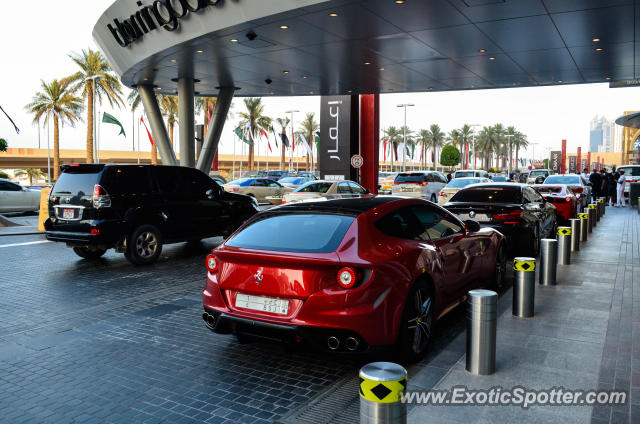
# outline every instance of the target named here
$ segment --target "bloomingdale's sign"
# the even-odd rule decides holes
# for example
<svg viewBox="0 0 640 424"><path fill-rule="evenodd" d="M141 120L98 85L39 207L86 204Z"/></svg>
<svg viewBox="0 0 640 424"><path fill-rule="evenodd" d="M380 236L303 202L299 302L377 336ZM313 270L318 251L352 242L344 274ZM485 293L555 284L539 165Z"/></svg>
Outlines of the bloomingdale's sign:
<svg viewBox="0 0 640 424"><path fill-rule="evenodd" d="M140 9L129 17L122 20L114 19L112 24L106 25L118 44L123 47L126 47L132 43L139 40L146 34L161 27L168 31L173 31L177 29L181 20L191 12L196 13L210 6L219 6L224 0L156 0L149 6L143 6L142 0L136 2Z"/></svg>

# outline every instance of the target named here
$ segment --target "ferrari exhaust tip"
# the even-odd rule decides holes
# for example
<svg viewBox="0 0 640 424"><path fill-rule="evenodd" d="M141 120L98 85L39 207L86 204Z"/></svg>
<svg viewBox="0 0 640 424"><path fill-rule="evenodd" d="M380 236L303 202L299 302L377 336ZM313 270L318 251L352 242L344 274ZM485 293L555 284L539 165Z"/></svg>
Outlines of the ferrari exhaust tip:
<svg viewBox="0 0 640 424"><path fill-rule="evenodd" d="M327 345L330 350L335 351L339 349L340 345L340 341L337 337L333 336L329 336L327 340Z"/></svg>
<svg viewBox="0 0 640 424"><path fill-rule="evenodd" d="M207 314L206 312L202 314L202 318L205 323L207 322L208 312Z"/></svg>
<svg viewBox="0 0 640 424"><path fill-rule="evenodd" d="M345 341L345 345L348 351L355 351L358 349L359 345L359 341L357 338L353 337L348 337Z"/></svg>
<svg viewBox="0 0 640 424"><path fill-rule="evenodd" d="M212 315L205 312L202 316L203 320L208 327L212 329L215 327L216 321L216 317Z"/></svg>

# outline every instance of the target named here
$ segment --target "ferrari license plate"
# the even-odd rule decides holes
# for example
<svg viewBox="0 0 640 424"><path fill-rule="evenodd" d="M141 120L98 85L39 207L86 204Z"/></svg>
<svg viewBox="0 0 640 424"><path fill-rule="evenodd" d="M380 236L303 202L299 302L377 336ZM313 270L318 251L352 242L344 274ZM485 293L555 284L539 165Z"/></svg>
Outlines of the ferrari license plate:
<svg viewBox="0 0 640 424"><path fill-rule="evenodd" d="M242 294L238 293L236 297L235 307L241 308L284 315L288 315L289 304L289 300Z"/></svg>
<svg viewBox="0 0 640 424"><path fill-rule="evenodd" d="M411 187L401 187L401 191L404 192L412 192L415 190Z"/></svg>
<svg viewBox="0 0 640 424"><path fill-rule="evenodd" d="M490 221L490 218L485 214L476 214L472 217L468 214L460 214L459 217L462 221L469 220L473 220L479 222L486 222Z"/></svg>
<svg viewBox="0 0 640 424"><path fill-rule="evenodd" d="M63 219L74 219L75 217L75 213L74 209L63 209Z"/></svg>

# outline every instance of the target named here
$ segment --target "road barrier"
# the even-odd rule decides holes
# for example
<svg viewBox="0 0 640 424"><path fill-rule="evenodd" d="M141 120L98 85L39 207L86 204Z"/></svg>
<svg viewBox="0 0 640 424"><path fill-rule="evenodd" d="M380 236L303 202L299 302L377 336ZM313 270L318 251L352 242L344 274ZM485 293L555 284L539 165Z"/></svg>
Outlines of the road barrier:
<svg viewBox="0 0 640 424"><path fill-rule="evenodd" d="M601 207L601 217L605 215L606 211L606 198L604 197L598 199L598 203L600 203Z"/></svg>
<svg viewBox="0 0 640 424"><path fill-rule="evenodd" d="M597 205L594 203L592 203L588 205L590 221L590 233L597 225Z"/></svg>
<svg viewBox="0 0 640 424"><path fill-rule="evenodd" d="M598 198L596 202L597 206L598 206L597 211L598 209L598 220L604 216L605 210L604 212L605 206L605 199L603 198Z"/></svg>
<svg viewBox="0 0 640 424"><path fill-rule="evenodd" d="M513 291L512 315L519 317L524 318L532 317L534 313L535 287L535 267L536 263L535 258L529 257L515 257L513 266L515 277Z"/></svg>
<svg viewBox="0 0 640 424"><path fill-rule="evenodd" d="M471 373L477 375L488 375L495 373L496 346L497 308L498 296L496 292L488 290L470 290L468 294L467 317L466 352L466 370Z"/></svg>
<svg viewBox="0 0 640 424"><path fill-rule="evenodd" d="M556 285L557 271L557 255L558 243L556 239L541 239L541 253L540 257L541 259L539 275L539 285L549 286Z"/></svg>
<svg viewBox="0 0 640 424"><path fill-rule="evenodd" d="M375 362L366 365L359 371L360 383L360 424L406 424L407 418L406 403L401 402L401 397L405 394L407 386L407 372L405 368L398 364L387 362Z"/></svg>
<svg viewBox="0 0 640 424"><path fill-rule="evenodd" d="M558 245L558 249L557 264L562 265L569 265L571 261L571 237L572 231L570 227L558 227L557 234Z"/></svg>
<svg viewBox="0 0 640 424"><path fill-rule="evenodd" d="M578 217L580 220L580 241L585 243L588 239L589 224L588 213L580 213L579 212Z"/></svg>
<svg viewBox="0 0 640 424"><path fill-rule="evenodd" d="M575 252L580 250L580 220L576 218L569 219L571 231L571 252Z"/></svg>
<svg viewBox="0 0 640 424"><path fill-rule="evenodd" d="M38 228L37 226L38 231L43 231L45 230L44 226L44 222L49 216L48 200L51 191L51 187L44 187L41 191L40 206L39 211L38 224Z"/></svg>

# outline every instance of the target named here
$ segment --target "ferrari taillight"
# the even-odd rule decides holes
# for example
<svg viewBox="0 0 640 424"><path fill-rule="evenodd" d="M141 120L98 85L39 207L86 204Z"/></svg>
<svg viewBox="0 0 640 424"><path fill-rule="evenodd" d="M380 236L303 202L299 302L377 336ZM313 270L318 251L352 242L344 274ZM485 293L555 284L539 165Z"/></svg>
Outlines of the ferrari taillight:
<svg viewBox="0 0 640 424"><path fill-rule="evenodd" d="M346 289L351 288L356 284L356 272L354 268L348 267L343 267L338 271L337 278L338 283L341 287Z"/></svg>
<svg viewBox="0 0 640 424"><path fill-rule="evenodd" d="M212 254L211 254L207 256L206 261L206 266L209 272L213 273L217 272L218 268L218 260L216 256Z"/></svg>
<svg viewBox="0 0 640 424"><path fill-rule="evenodd" d="M571 202L572 198L569 196L568 195L565 199L565 200L567 203Z"/></svg>

